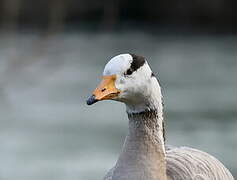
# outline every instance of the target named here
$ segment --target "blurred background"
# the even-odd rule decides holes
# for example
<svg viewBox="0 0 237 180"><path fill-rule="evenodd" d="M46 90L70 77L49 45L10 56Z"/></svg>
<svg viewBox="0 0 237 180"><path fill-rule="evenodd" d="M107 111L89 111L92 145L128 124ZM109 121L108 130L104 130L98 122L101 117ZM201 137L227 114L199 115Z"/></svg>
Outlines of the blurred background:
<svg viewBox="0 0 237 180"><path fill-rule="evenodd" d="M236 156L237 144L237 59L237 20L237 2L233 0L217 0L213 1L199 0L152 0L148 1L142 0L104 0L100 1L90 0L43 0L39 1L21 0L0 0L0 153L0 180L19 180L23 179L38 180L100 180L115 163L127 132L127 119L124 105L114 102L101 102L89 107L85 105L85 101L99 82L104 66L109 59L117 54L130 52L145 56L162 85L165 103L165 115L167 143L178 146L185 145L203 150L215 156L227 166L235 177L237 177L237 160Z"/></svg>

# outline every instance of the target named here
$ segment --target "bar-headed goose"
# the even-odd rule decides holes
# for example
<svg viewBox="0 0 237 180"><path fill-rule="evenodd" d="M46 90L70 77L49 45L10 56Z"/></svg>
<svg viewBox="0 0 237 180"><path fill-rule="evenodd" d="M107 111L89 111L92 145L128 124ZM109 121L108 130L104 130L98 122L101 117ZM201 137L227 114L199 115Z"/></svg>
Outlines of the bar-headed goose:
<svg viewBox="0 0 237 180"><path fill-rule="evenodd" d="M235 180L230 172L226 169L222 163L212 156L204 152L194 149L186 147L181 147L165 148L163 112L163 107L161 89L159 83L150 68L147 62L143 57L132 54L121 54L111 59L106 65L103 74L103 79L100 85L96 88L91 97L87 100L87 104L90 105L98 101L105 100L114 100L122 102L126 105L126 109L129 120L129 131L124 143L122 151L114 168L112 168L106 176L104 180Z"/></svg>

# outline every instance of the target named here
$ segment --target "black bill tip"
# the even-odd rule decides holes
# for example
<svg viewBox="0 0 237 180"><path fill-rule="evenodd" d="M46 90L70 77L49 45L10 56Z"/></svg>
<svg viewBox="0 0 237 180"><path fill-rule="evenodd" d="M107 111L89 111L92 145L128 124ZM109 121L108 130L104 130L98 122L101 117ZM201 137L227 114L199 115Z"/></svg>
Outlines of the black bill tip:
<svg viewBox="0 0 237 180"><path fill-rule="evenodd" d="M97 102L98 101L95 97L95 95L93 95L89 97L87 101L87 105L91 105Z"/></svg>

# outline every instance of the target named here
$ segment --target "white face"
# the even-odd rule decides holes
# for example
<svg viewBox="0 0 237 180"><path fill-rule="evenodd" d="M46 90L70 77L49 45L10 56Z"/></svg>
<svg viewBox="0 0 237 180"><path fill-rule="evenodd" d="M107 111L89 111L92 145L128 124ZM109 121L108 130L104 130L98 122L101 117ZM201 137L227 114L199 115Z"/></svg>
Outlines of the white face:
<svg viewBox="0 0 237 180"><path fill-rule="evenodd" d="M162 107L161 103L162 101L162 97L160 88L159 84L157 80L154 76L147 62L143 57L132 54L121 54L111 59L106 65L103 73L103 77L101 82L94 91L91 97L87 100L87 104L90 105L103 100L114 100L126 103L127 111L130 112L141 112L148 109L154 108L158 106ZM158 108L161 110L163 108Z"/></svg>
<svg viewBox="0 0 237 180"><path fill-rule="evenodd" d="M115 100L123 102L127 104L132 104L134 105L142 103L146 103L145 101L149 98L147 97L151 94L152 88L151 88L154 78L156 82L156 78L152 77L152 72L147 62L143 59L135 59L129 54L123 54L116 56L109 61L106 65L103 74L105 76L112 75L116 75L115 87L120 90L120 94L115 98L113 99Z"/></svg>
<svg viewBox="0 0 237 180"><path fill-rule="evenodd" d="M106 65L104 69L103 75L105 76L112 75L122 74L130 67L133 60L133 57L129 54L122 54L117 56L116 56L111 59Z"/></svg>

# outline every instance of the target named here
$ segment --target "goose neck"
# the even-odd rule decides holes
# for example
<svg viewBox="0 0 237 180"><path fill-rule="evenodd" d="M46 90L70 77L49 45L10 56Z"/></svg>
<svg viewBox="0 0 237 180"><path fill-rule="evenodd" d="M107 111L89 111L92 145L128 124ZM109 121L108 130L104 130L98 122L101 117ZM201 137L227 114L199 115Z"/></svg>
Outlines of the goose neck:
<svg viewBox="0 0 237 180"><path fill-rule="evenodd" d="M129 132L125 140L124 146L117 163L114 173L114 179L117 180L116 177L120 177L117 179L126 180L140 179L145 180L166 180L166 171L165 154L164 147L163 130L159 122L162 119L159 119L158 114L156 110L152 110L144 112L136 113L128 113L129 121Z"/></svg>

